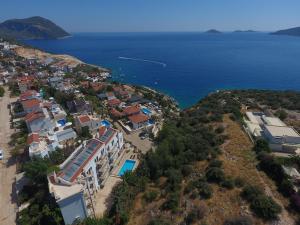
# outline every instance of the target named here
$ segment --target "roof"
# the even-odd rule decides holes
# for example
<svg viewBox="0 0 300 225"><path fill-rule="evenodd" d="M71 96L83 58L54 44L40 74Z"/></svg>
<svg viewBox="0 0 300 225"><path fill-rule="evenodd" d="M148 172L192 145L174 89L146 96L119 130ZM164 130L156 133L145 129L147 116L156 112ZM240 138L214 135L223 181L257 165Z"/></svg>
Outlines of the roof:
<svg viewBox="0 0 300 225"><path fill-rule="evenodd" d="M107 97L111 97L115 96L113 92L107 92L106 95Z"/></svg>
<svg viewBox="0 0 300 225"><path fill-rule="evenodd" d="M35 97L37 93L35 90L28 90L24 92L19 96L19 98L21 101L29 99Z"/></svg>
<svg viewBox="0 0 300 225"><path fill-rule="evenodd" d="M27 140L27 144L30 145L35 142L36 143L40 142L39 141L39 134L37 133L31 133L30 135L29 133Z"/></svg>
<svg viewBox="0 0 300 225"><path fill-rule="evenodd" d="M289 127L273 126L271 126L265 125L265 129L268 130L269 133L274 137L281 137L285 136L294 137L300 137L299 135L293 128Z"/></svg>
<svg viewBox="0 0 300 225"><path fill-rule="evenodd" d="M146 115L141 113L136 115L134 115L127 118L133 123L137 123L135 124L145 122L149 120L149 117Z"/></svg>
<svg viewBox="0 0 300 225"><path fill-rule="evenodd" d="M38 119L43 118L45 118L45 116L43 112L32 112L28 114L25 116L25 121L30 123L31 122Z"/></svg>
<svg viewBox="0 0 300 225"><path fill-rule="evenodd" d="M101 142L108 143L111 139L117 132L116 130L110 127L108 129L106 126L104 130L102 127L99 130L99 139Z"/></svg>
<svg viewBox="0 0 300 225"><path fill-rule="evenodd" d="M140 111L140 107L137 105L133 106L126 107L123 111L123 113L127 114L125 115L129 115L138 114Z"/></svg>
<svg viewBox="0 0 300 225"><path fill-rule="evenodd" d="M63 179L67 181L72 182L79 176L82 171L84 167L95 154L101 147L103 143L96 139L91 139L87 144L80 152L80 153L75 156L65 167L61 172L59 176Z"/></svg>
<svg viewBox="0 0 300 225"><path fill-rule="evenodd" d="M282 122L279 118L275 117L272 117L262 116L262 118L267 125L274 126L280 126L285 127L286 125L286 124Z"/></svg>
<svg viewBox="0 0 300 225"><path fill-rule="evenodd" d="M124 114L120 112L114 108L110 111L110 114L114 117L122 117L123 115Z"/></svg>
<svg viewBox="0 0 300 225"><path fill-rule="evenodd" d="M70 128L65 130L59 131L57 132L56 135L59 142L60 142L72 139L77 137L76 133L75 132L72 128Z"/></svg>
<svg viewBox="0 0 300 225"><path fill-rule="evenodd" d="M108 101L109 106L115 106L120 104L122 102L118 99L117 98L109 100Z"/></svg>
<svg viewBox="0 0 300 225"><path fill-rule="evenodd" d="M80 123L85 123L90 121L90 117L87 115L82 115L78 116L78 118Z"/></svg>
<svg viewBox="0 0 300 225"><path fill-rule="evenodd" d="M38 107L40 105L40 101L37 99L30 99L26 100L21 102L21 103L24 109L32 108L34 107Z"/></svg>

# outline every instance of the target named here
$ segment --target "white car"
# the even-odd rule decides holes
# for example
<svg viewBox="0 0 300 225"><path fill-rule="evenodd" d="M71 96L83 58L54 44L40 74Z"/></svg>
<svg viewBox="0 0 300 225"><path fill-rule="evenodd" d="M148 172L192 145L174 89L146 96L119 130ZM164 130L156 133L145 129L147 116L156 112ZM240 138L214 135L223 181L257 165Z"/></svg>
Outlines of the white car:
<svg viewBox="0 0 300 225"><path fill-rule="evenodd" d="M3 160L3 151L4 150L0 149L0 160Z"/></svg>

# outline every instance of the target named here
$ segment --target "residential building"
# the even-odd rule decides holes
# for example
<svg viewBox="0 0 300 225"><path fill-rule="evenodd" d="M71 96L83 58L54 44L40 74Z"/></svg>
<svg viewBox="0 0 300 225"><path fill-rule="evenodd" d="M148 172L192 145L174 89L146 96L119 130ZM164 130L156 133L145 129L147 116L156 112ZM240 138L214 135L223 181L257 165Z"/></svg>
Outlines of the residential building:
<svg viewBox="0 0 300 225"><path fill-rule="evenodd" d="M40 104L41 106L41 101L37 99L33 98L34 99L29 99L21 101L21 104L25 113L29 113L39 111L41 110Z"/></svg>
<svg viewBox="0 0 300 225"><path fill-rule="evenodd" d="M83 127L88 127L90 132L94 132L97 131L100 126L102 126L101 119L85 114L86 115L80 115L75 117L74 120L75 124L75 128L78 133L80 133Z"/></svg>
<svg viewBox="0 0 300 225"><path fill-rule="evenodd" d="M58 173L54 173L48 177L49 191L54 197L61 210L65 224L73 224L75 221L84 219L88 216L94 215L93 204L93 198L97 191L105 185L105 182L109 175L111 170L115 166L114 162L122 150L123 146L123 134L111 128L99 129L98 138L92 139L84 143L76 149L60 167L60 171Z"/></svg>
<svg viewBox="0 0 300 225"><path fill-rule="evenodd" d="M135 130L145 127L149 125L149 117L146 115L142 113L138 113L140 114L133 115L128 117L129 120L132 124L132 128Z"/></svg>
<svg viewBox="0 0 300 225"><path fill-rule="evenodd" d="M25 116L25 121L29 132L31 133L36 132L43 133L47 133L47 132L55 127L55 124L51 119L49 115L49 114L45 108L42 108L41 111L37 111L29 113Z"/></svg>
<svg viewBox="0 0 300 225"><path fill-rule="evenodd" d="M70 112L75 113L80 113L82 114L86 113L87 114L92 112L92 107L89 102L86 101L82 98L78 99L76 99L72 101L67 102L67 105L70 111Z"/></svg>

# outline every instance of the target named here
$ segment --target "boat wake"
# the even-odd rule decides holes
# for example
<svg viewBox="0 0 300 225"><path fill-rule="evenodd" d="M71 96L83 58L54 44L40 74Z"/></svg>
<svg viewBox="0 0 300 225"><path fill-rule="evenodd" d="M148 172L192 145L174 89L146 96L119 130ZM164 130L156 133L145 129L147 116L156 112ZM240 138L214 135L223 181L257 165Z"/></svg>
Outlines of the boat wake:
<svg viewBox="0 0 300 225"><path fill-rule="evenodd" d="M150 60L137 58L121 57L120 55L119 59L126 60L137 61L142 62L146 62L155 64L162 65L164 67L168 66L167 65L167 64L162 62Z"/></svg>

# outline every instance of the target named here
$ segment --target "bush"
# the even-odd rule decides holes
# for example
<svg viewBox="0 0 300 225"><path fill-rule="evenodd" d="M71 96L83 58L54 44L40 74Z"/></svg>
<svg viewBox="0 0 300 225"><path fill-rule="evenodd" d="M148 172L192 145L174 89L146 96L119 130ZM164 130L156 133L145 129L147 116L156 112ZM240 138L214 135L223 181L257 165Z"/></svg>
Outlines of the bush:
<svg viewBox="0 0 300 225"><path fill-rule="evenodd" d="M248 185L244 187L242 193L241 192L242 197L248 201L250 201L256 198L261 195L263 195L263 191L260 187L249 185Z"/></svg>
<svg viewBox="0 0 300 225"><path fill-rule="evenodd" d="M195 222L204 218L207 212L207 206L203 204L201 205L197 208L191 210L191 212L189 212L185 220L186 224L193 224Z"/></svg>
<svg viewBox="0 0 300 225"><path fill-rule="evenodd" d="M260 195L260 196L256 198L251 202L250 207L256 215L266 220L272 220L277 218L277 216L282 210L281 206L276 203L271 197L263 195Z"/></svg>
<svg viewBox="0 0 300 225"><path fill-rule="evenodd" d="M4 88L0 86L0 97L3 97L5 92Z"/></svg>
<svg viewBox="0 0 300 225"><path fill-rule="evenodd" d="M172 212L175 212L177 209L179 205L179 194L177 193L171 193L168 197L166 201L162 206L163 209L166 210L172 210Z"/></svg>
<svg viewBox="0 0 300 225"><path fill-rule="evenodd" d="M219 134L223 133L225 129L224 126L221 125L219 126L215 129L215 132Z"/></svg>
<svg viewBox="0 0 300 225"><path fill-rule="evenodd" d="M219 183L223 181L225 176L223 170L220 168L214 167L212 167L208 169L206 173L206 177L208 181L213 182Z"/></svg>
<svg viewBox="0 0 300 225"><path fill-rule="evenodd" d="M165 220L161 219L155 219L151 220L148 224L149 225L170 225L171 223Z"/></svg>
<svg viewBox="0 0 300 225"><path fill-rule="evenodd" d="M260 140L257 140L254 147L253 148L253 149L257 154L263 152L271 152L271 150L267 141L262 139L258 139Z"/></svg>
<svg viewBox="0 0 300 225"><path fill-rule="evenodd" d="M158 192L156 191L149 191L145 193L143 197L144 197L144 198L147 202L151 202L155 200L157 198L158 194Z"/></svg>
<svg viewBox="0 0 300 225"><path fill-rule="evenodd" d="M193 167L190 165L183 165L181 169L181 172L184 177L186 177L190 175L193 171Z"/></svg>
<svg viewBox="0 0 300 225"><path fill-rule="evenodd" d="M224 222L224 225L252 225L253 223L252 219L250 217L246 216L241 216L239 217L228 219Z"/></svg>
<svg viewBox="0 0 300 225"><path fill-rule="evenodd" d="M221 186L226 188L229 189L233 189L235 185L235 181L231 178L225 178L225 180L221 182Z"/></svg>
<svg viewBox="0 0 300 225"><path fill-rule="evenodd" d="M298 212L300 212L300 196L299 194L295 194L291 196L291 205L295 211L296 210Z"/></svg>
<svg viewBox="0 0 300 225"><path fill-rule="evenodd" d="M236 178L235 179L235 185L238 187L243 187L245 184L245 182L243 178L239 177L238 177Z"/></svg>
<svg viewBox="0 0 300 225"><path fill-rule="evenodd" d="M203 198L208 199L212 197L213 191L212 187L207 183L202 183L201 187L198 188L200 196Z"/></svg>
<svg viewBox="0 0 300 225"><path fill-rule="evenodd" d="M221 168L223 163L221 160L213 159L215 160L210 161L208 168L209 166L210 168L213 167Z"/></svg>

